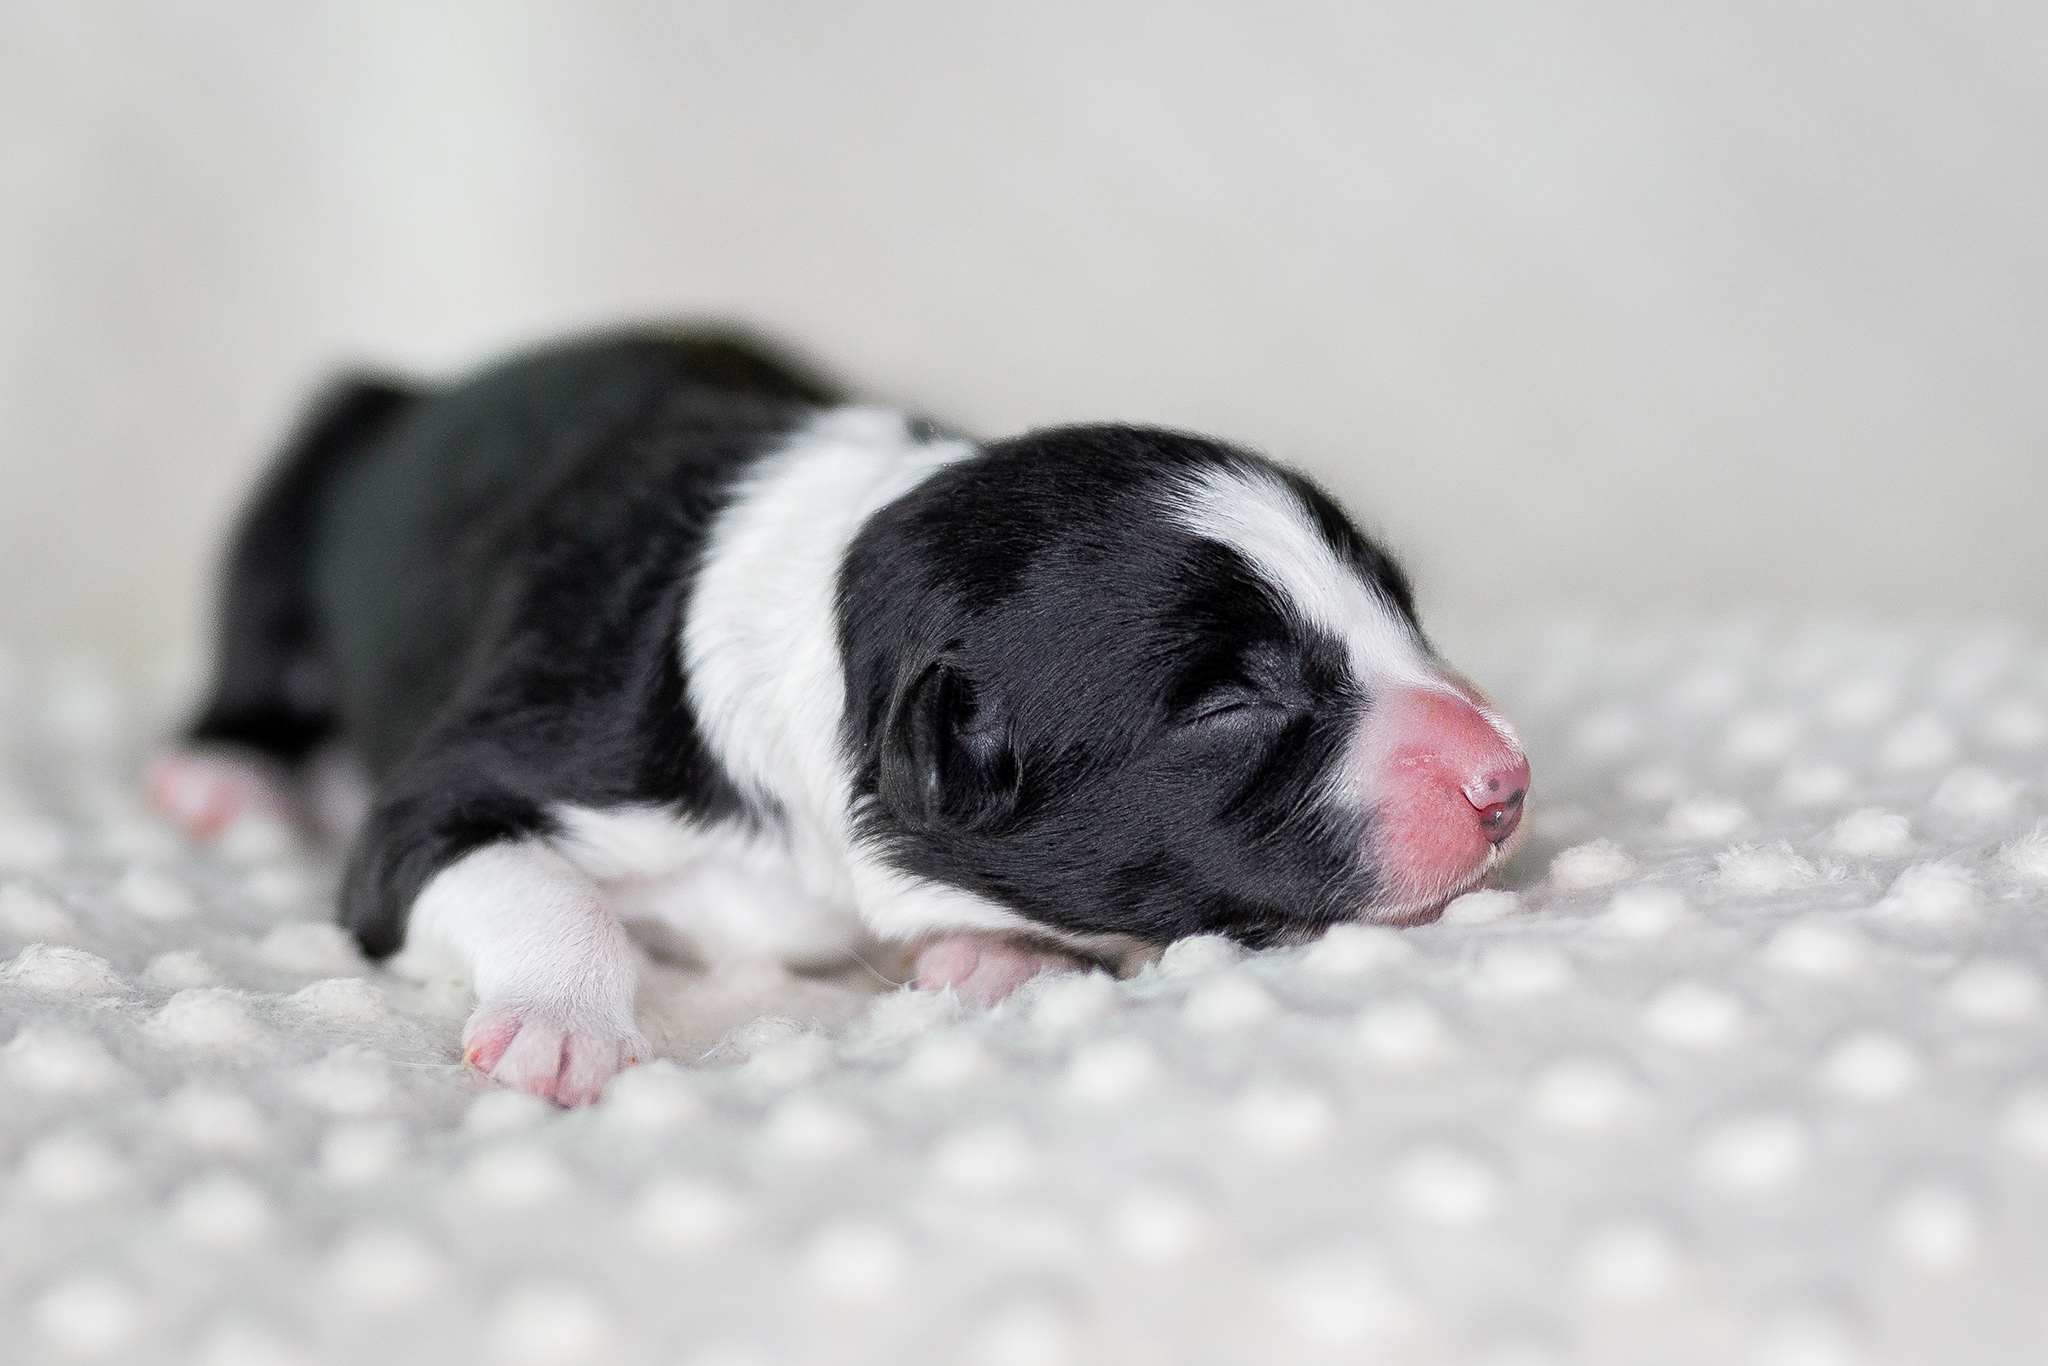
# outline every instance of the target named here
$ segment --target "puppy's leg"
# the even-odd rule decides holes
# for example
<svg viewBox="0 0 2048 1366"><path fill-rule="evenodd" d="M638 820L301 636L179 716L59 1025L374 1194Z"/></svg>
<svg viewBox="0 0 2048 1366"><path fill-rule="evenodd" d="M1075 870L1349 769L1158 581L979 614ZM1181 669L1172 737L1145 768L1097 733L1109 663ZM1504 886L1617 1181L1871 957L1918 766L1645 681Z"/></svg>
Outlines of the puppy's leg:
<svg viewBox="0 0 2048 1366"><path fill-rule="evenodd" d="M257 811L297 818L296 773L309 752L335 734L339 725L333 672L313 590L310 542L335 474L360 456L413 400L407 391L382 381L359 379L336 385L309 413L241 514L223 569L213 678L200 715L187 732L187 745L154 762L145 780L149 800L197 839L212 838L245 812Z"/></svg>
<svg viewBox="0 0 2048 1366"><path fill-rule="evenodd" d="M912 964L912 985L924 990L954 989L964 1003L987 1006L1005 999L1027 980L1045 973L1081 970L1092 965L1083 959L1046 946L990 934L957 933L929 940L915 951Z"/></svg>
<svg viewBox="0 0 2048 1366"><path fill-rule="evenodd" d="M649 1045L632 1022L638 963L628 940L594 884L544 841L532 838L476 848L433 876L412 907L408 936L454 951L469 966L479 1001L463 1032L463 1059L494 1079L565 1106L594 1102L615 1072L647 1055Z"/></svg>

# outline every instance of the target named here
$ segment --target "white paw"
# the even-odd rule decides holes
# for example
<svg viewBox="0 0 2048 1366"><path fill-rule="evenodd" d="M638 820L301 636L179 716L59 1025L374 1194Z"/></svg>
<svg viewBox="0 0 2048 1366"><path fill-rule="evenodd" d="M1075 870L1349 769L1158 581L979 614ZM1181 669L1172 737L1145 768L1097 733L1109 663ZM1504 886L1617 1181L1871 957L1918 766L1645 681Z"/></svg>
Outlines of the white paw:
<svg viewBox="0 0 2048 1366"><path fill-rule="evenodd" d="M1044 973L1082 970L1092 965L1079 957L1043 946L990 935L959 934L928 941L914 952L912 974L915 987L925 990L955 989L963 1003L990 1006L1006 998L1027 980Z"/></svg>
<svg viewBox="0 0 2048 1366"><path fill-rule="evenodd" d="M254 756L199 748L169 752L152 761L145 780L150 804L176 822L191 839L213 839L242 814L260 813L288 820L295 816L295 803L288 778L277 765Z"/></svg>
<svg viewBox="0 0 2048 1366"><path fill-rule="evenodd" d="M472 1014L463 1032L463 1060L494 1080L569 1108L597 1101L608 1081L625 1067L649 1057L649 1043L636 1029L584 1022L566 1023L568 1012L551 1012L542 1007L486 1002Z"/></svg>

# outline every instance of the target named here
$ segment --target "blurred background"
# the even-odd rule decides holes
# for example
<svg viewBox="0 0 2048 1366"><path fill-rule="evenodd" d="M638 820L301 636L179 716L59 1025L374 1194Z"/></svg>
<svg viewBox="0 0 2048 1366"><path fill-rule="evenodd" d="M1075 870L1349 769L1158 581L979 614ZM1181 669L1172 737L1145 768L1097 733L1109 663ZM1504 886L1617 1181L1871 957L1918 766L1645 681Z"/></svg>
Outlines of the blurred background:
<svg viewBox="0 0 2048 1366"><path fill-rule="evenodd" d="M236 501L309 390L335 366L368 361L441 375L543 335L631 318L730 316L776 331L864 388L994 435L1049 422L1117 418L1201 429L1257 445L1318 475L1409 560L1427 612L1481 622L1560 605L1624 611L1844 610L1863 615L2048 618L2048 6L2017 0L1730 0L1712 5L1395 3L644 3L0 3L0 639L138 660L196 640L213 559Z"/></svg>

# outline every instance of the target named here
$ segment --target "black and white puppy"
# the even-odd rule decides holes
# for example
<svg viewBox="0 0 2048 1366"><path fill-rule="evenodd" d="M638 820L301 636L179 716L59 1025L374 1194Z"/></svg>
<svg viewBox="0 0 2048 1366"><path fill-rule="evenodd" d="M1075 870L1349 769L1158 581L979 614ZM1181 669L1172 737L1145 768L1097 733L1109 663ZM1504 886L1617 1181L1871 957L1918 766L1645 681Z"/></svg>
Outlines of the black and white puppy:
<svg viewBox="0 0 2048 1366"><path fill-rule="evenodd" d="M495 1078L567 1104L586 1101L647 1046L634 1026L635 960L621 921L652 917L688 937L707 962L748 955L827 963L876 940L906 947L918 984L993 1001L1033 974L1207 931L1259 946L1302 938L1338 920L1419 923L1496 869L1519 822L1530 771L1513 729L1425 640L1402 570L1311 483L1260 456L1193 435L1127 426L1070 427L981 444L894 411L847 405L827 383L753 344L725 335L607 337L540 350L438 391L363 380L341 387L309 419L247 511L227 566L216 684L188 747L156 765L153 797L201 836L252 805L284 803L274 781L339 746L368 772L375 794L352 845L341 917L373 957L422 940L460 955L480 997L464 1035L465 1058Z"/></svg>

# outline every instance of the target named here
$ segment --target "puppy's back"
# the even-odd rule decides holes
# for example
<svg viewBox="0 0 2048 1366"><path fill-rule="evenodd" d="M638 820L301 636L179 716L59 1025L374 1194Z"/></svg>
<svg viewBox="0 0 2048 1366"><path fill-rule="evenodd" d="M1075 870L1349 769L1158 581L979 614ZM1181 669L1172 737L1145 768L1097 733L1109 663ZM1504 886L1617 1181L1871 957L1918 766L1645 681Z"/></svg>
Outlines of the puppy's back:
<svg viewBox="0 0 2048 1366"><path fill-rule="evenodd" d="M579 549L634 553L620 521L633 498L688 502L694 486L710 497L734 464L837 392L809 370L735 334L639 333L568 342L529 353L419 399L332 473L311 526L307 550L311 595L344 730L374 775L395 762L458 686L472 656L502 624L507 602L540 575L604 577L603 563L562 564ZM612 547L587 544L608 535Z"/></svg>

